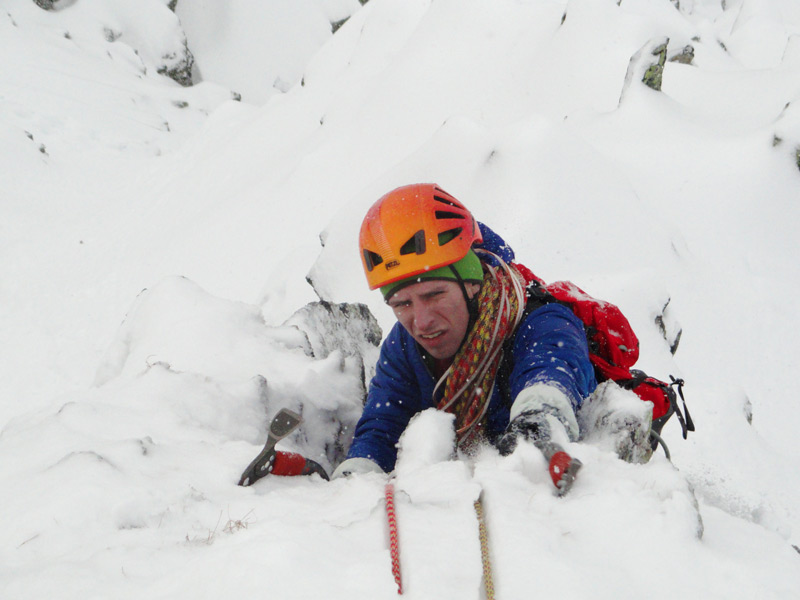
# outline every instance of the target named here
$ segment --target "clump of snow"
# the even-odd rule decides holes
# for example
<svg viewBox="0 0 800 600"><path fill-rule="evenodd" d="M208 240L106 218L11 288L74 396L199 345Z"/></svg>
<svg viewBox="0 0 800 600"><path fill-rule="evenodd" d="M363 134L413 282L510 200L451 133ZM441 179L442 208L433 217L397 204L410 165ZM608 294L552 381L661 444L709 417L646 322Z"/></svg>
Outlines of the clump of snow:
<svg viewBox="0 0 800 600"><path fill-rule="evenodd" d="M399 476L441 462L454 458L455 452L455 442L454 415L434 409L428 409L413 417L407 428L401 436L398 446L398 463L396 469Z"/></svg>
<svg viewBox="0 0 800 600"><path fill-rule="evenodd" d="M600 384L592 395L581 407L578 414L582 440L614 452L622 459L635 463L646 463L651 456L650 436L653 406L651 402L644 402L633 392L622 388L611 380Z"/></svg>

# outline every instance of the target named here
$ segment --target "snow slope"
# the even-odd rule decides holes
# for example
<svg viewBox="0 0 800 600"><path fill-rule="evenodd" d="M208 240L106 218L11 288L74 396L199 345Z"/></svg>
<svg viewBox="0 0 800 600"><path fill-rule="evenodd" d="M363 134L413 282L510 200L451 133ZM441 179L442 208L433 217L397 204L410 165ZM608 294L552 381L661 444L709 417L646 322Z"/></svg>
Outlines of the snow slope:
<svg viewBox="0 0 800 600"><path fill-rule="evenodd" d="M406 597L480 598L481 561L473 503L482 488L498 598L523 598L535 593L572 598L800 598L800 463L794 441L800 420L793 408L800 273L798 268L800 101L800 7L792 0L550 0L405 0L227 3L224 8L179 0L173 14L161 0L61 0L48 12L25 0L5 0L0 12L0 158L4 197L0 203L0 428L0 598L395 597L383 508L384 476L329 482L314 478L267 478L247 489L234 483L264 442L268 419L283 405L304 412L305 424L281 446L319 460L330 472L343 454L375 358L376 324L387 330L393 317L364 284L354 244L365 209L389 188L412 181L436 181L507 238L522 261L547 280L570 279L594 295L615 301L629 317L642 341L641 367L658 376L682 376L697 432L684 441L675 422L665 429L674 465L658 454L644 467L622 463L599 441L570 446L586 466L569 497L555 498L540 454L530 447L502 459L493 450L451 461L448 415L421 414L403 440L395 482ZM666 62L661 93L642 85L630 57L666 36L670 57L692 45L693 63ZM157 72L186 46L195 59L195 86L183 87ZM360 310L343 313L305 304L319 300L367 304L377 323ZM324 24L353 15L333 36ZM675 356L668 349L682 331Z"/></svg>

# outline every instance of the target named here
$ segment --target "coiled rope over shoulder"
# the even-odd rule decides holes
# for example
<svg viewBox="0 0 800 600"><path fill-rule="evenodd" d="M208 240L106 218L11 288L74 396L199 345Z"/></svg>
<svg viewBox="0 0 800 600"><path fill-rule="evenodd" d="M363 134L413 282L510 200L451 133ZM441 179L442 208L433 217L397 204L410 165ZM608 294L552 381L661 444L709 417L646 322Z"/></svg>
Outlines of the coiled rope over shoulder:
<svg viewBox="0 0 800 600"><path fill-rule="evenodd" d="M496 373L502 358L503 343L512 336L523 317L525 304L525 279L515 266L507 264L498 256L488 251L475 250L500 266L495 267L483 260L484 278L478 298L479 315L467 338L448 369L436 384L433 395L435 399L440 388L444 384L444 394L437 408L456 414L456 431L459 445L467 445L482 425L494 387Z"/></svg>

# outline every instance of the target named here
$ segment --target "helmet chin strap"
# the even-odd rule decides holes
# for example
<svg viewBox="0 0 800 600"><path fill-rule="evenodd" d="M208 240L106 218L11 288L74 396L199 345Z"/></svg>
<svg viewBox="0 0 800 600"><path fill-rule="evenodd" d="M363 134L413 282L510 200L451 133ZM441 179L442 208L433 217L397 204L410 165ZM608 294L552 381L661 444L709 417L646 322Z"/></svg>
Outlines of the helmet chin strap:
<svg viewBox="0 0 800 600"><path fill-rule="evenodd" d="M448 265L454 276L461 290L467 306L469 315L469 321L467 329L467 332L469 332L477 319L478 315L478 300L477 302L478 293L477 292L470 298L463 279L452 264Z"/></svg>

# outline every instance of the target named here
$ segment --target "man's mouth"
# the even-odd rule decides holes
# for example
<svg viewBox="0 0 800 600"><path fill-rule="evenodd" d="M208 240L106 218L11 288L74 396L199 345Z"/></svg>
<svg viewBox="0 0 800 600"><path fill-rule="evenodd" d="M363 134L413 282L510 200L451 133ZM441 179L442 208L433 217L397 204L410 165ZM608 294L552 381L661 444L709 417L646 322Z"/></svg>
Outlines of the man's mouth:
<svg viewBox="0 0 800 600"><path fill-rule="evenodd" d="M420 334L421 339L430 340L435 339L443 334L443 332L439 331L434 333L428 334Z"/></svg>

